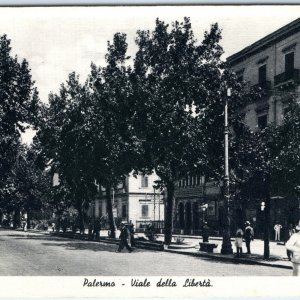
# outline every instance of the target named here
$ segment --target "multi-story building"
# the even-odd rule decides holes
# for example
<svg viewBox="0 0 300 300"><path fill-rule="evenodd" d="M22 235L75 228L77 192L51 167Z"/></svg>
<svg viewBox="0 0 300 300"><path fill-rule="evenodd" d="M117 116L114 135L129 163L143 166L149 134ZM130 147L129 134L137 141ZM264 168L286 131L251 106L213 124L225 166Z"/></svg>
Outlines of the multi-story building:
<svg viewBox="0 0 300 300"><path fill-rule="evenodd" d="M299 98L300 86L300 18L268 35L242 50L228 57L227 61L232 69L240 79L247 81L250 85L261 87L264 92L264 97L248 105L244 111L245 117L245 123L253 130L258 130L262 129L271 123L277 126L281 124L289 102L294 97ZM298 199L291 199L284 195L272 195L271 200L271 224L280 223L286 227L290 223L298 223L299 215L299 208ZM264 199L256 199L249 208L246 213L247 218L255 224L258 230L262 229L264 220L261 208L261 203Z"/></svg>
<svg viewBox="0 0 300 300"><path fill-rule="evenodd" d="M277 126L282 122L288 102L294 97L299 97L300 87L300 18L299 18L229 57L227 61L240 80L247 81L250 86L262 87L264 96L250 104L244 109L245 123L253 130L259 130L271 123ZM187 233L197 233L203 221L207 221L212 229L221 229L223 225L223 206L222 187L210 182L205 182L203 177L189 176L179 182L176 190L174 227L176 232ZM285 226L291 223L298 223L299 215L298 199L290 199L283 195L272 195L271 224L280 223ZM263 199L250 199L246 212L239 205L232 207L233 225L241 226L246 219L251 221L258 233L263 231L264 215L262 208Z"/></svg>
<svg viewBox="0 0 300 300"><path fill-rule="evenodd" d="M163 228L164 214L164 201L163 194L159 189L155 188L156 182L159 178L155 173L155 172L149 175L145 175L141 174L135 175L132 173L128 174L123 182L119 183L115 189L112 189L111 195L113 204L113 213L115 218L127 222L132 221L137 231L142 230L146 225L151 223L157 229ZM95 217L107 216L107 209L104 189L100 186L99 197L93 202L91 214Z"/></svg>

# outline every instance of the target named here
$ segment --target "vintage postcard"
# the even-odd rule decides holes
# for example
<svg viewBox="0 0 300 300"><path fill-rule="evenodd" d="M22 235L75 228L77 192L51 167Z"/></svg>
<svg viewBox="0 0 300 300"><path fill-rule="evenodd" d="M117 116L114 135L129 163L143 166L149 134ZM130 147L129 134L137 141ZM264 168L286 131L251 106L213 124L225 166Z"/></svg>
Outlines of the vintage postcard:
<svg viewBox="0 0 300 300"><path fill-rule="evenodd" d="M300 241L300 5L181 5L123 6L0 7L0 270L1 282L0 297L169 297L299 297Z"/></svg>

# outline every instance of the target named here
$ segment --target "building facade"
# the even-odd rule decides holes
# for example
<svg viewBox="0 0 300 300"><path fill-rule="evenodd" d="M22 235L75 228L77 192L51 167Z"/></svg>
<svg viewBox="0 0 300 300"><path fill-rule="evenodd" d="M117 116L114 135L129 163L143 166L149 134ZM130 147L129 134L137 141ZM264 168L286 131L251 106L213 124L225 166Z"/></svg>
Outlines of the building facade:
<svg viewBox="0 0 300 300"><path fill-rule="evenodd" d="M159 230L163 228L164 214L164 200L163 195L159 189L154 188L159 177L154 173L147 175L139 174L135 176L132 172L126 176L125 180L114 189L113 189L111 194L113 206L113 214L116 219L127 222L132 221L135 227L136 231L143 231L143 230L147 224L151 224ZM107 216L107 209L105 195L105 191L101 186L100 188L99 195L92 205L91 214L96 218L104 216Z"/></svg>
<svg viewBox="0 0 300 300"><path fill-rule="evenodd" d="M282 123L288 103L295 97L299 98L300 86L300 18L299 18L229 57L227 61L239 79L248 82L250 86L260 87L263 91L263 97L248 105L243 112L245 122L252 131L261 130L271 123L277 126ZM221 233L224 223L222 185L211 182L205 182L204 177L196 176L188 176L178 182L175 195L174 230L177 233L194 234L201 233L202 225L206 220L216 235ZM253 224L257 236L262 235L264 224L263 199L247 199L247 209L236 204L231 207L232 219L232 230L239 226L243 226L244 221L248 220ZM271 195L271 230L275 223L279 223L286 227L290 224L298 223L300 203L298 199L291 199L282 195Z"/></svg>
<svg viewBox="0 0 300 300"><path fill-rule="evenodd" d="M231 56L227 60L232 70L237 74L238 78L247 82L252 86L260 87L263 91L264 96L256 101L248 105L244 111L245 123L253 130L261 130L271 123L277 127L282 123L289 102L294 98L299 98L300 86L300 18L299 18ZM290 224L298 223L299 217L299 199L292 199L284 195L272 195L271 200L271 230L275 223L281 223L285 228ZM261 232L264 226L263 199L254 199L245 213L246 217L257 227L257 231Z"/></svg>
<svg viewBox="0 0 300 300"><path fill-rule="evenodd" d="M209 222L210 225L217 230L221 216L222 218L222 210L221 187L214 182L206 182L204 176L195 175L193 176L187 176L183 179L177 182L175 193L174 218L174 233L181 234L194 234L196 235L201 234L202 227L205 222Z"/></svg>

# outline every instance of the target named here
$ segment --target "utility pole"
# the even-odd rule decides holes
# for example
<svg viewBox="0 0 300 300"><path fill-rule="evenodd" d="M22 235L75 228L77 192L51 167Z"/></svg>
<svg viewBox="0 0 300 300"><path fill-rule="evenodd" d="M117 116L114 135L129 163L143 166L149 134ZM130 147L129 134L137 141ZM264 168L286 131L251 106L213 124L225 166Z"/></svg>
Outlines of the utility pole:
<svg viewBox="0 0 300 300"><path fill-rule="evenodd" d="M224 217L225 221L223 233L223 239L221 251L222 254L232 254L233 252L231 243L230 220L230 207L229 200L230 202L229 196L230 198L229 191L229 170L228 147L228 136L229 132L228 123L228 99L231 95L231 89L227 88L227 96L225 97L224 114L224 149L225 147L224 156L224 170L225 168L224 177Z"/></svg>

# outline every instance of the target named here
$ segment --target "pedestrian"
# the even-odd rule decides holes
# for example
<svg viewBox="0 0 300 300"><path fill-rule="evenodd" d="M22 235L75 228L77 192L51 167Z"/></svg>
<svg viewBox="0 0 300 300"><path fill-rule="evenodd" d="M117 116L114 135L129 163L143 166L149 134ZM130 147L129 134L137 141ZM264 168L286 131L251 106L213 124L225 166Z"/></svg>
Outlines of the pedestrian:
<svg viewBox="0 0 300 300"><path fill-rule="evenodd" d="M93 239L93 223L91 219L89 219L88 228L88 239L91 240Z"/></svg>
<svg viewBox="0 0 300 300"><path fill-rule="evenodd" d="M97 218L94 222L93 227L93 232L92 234L93 238L91 239L98 241L100 240L100 232L101 226L99 218L98 220Z"/></svg>
<svg viewBox="0 0 300 300"><path fill-rule="evenodd" d="M236 257L239 258L241 257L242 253L243 234L243 231L240 229L238 229L236 233L235 243L236 249Z"/></svg>
<svg viewBox="0 0 300 300"><path fill-rule="evenodd" d="M124 247L125 246L129 253L133 251L132 250L130 246L128 244L129 233L127 228L126 227L124 223L121 223L121 232L119 238L120 240L118 250L115 252L121 252Z"/></svg>
<svg viewBox="0 0 300 300"><path fill-rule="evenodd" d="M156 239L154 235L154 232L152 224L148 224L147 226L146 224L145 233L146 237L150 240L148 241L155 241Z"/></svg>
<svg viewBox="0 0 300 300"><path fill-rule="evenodd" d="M281 224L277 223L276 223L274 227L275 235L275 241L280 241L280 233L282 226Z"/></svg>
<svg viewBox="0 0 300 300"><path fill-rule="evenodd" d="M291 259L293 266L293 276L300 276L300 225L297 225L295 229L295 232L287 242L286 245L286 249L292 252L292 259Z"/></svg>
<svg viewBox="0 0 300 300"><path fill-rule="evenodd" d="M56 223L52 222L52 232L56 231L55 230L55 224Z"/></svg>
<svg viewBox="0 0 300 300"><path fill-rule="evenodd" d="M244 237L247 249L247 253L250 254L251 254L251 252L250 245L252 240L253 242L254 236L254 232L249 221L246 221L245 224L246 225L245 229L245 233Z"/></svg>
<svg viewBox="0 0 300 300"><path fill-rule="evenodd" d="M132 220L130 220L129 225L130 241L131 247L134 247L135 246L134 235L134 226L132 222Z"/></svg>
<svg viewBox="0 0 300 300"><path fill-rule="evenodd" d="M204 222L202 230L202 234L203 242L204 242L208 243L209 241L209 228L207 224L207 222Z"/></svg>
<svg viewBox="0 0 300 300"><path fill-rule="evenodd" d="M295 230L292 224L290 224L288 228L287 235L287 239L288 241L295 232ZM292 253L291 251L287 249L286 252L287 250L287 256L289 260L290 261L291 261Z"/></svg>

